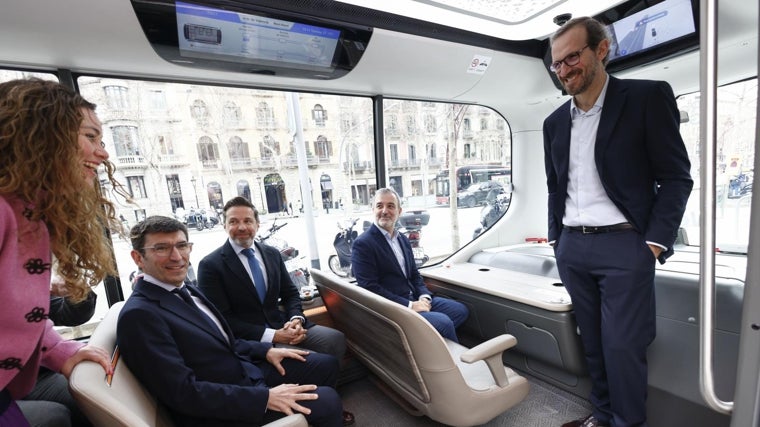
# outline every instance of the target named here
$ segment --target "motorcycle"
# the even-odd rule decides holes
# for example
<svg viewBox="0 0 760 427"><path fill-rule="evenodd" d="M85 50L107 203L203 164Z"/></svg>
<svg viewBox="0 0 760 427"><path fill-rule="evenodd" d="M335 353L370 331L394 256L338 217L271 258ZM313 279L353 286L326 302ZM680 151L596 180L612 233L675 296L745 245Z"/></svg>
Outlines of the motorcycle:
<svg viewBox="0 0 760 427"><path fill-rule="evenodd" d="M510 195L501 192L494 197L487 198L485 206L481 209L480 216L480 222L481 226L476 228L473 233L473 239L477 237L493 225L497 221L501 218L506 211L510 200Z"/></svg>
<svg viewBox="0 0 760 427"><path fill-rule="evenodd" d="M284 240L274 236L276 232L289 223L277 224L277 220L275 219L269 229L263 234L257 235L256 239L260 242L276 248L280 253L291 280L298 290L303 301L311 301L316 295L316 288L309 285L309 274L308 269L302 266L303 255L299 256L299 251Z"/></svg>
<svg viewBox="0 0 760 427"><path fill-rule="evenodd" d="M341 277L352 277L351 264L351 253L353 242L359 234L354 228L359 218L353 218L347 227L343 227L339 221L338 224L339 231L336 235L333 243L336 251L336 255L331 255L328 260L328 266L333 273Z"/></svg>
<svg viewBox="0 0 760 427"><path fill-rule="evenodd" d="M189 228L195 228L199 231L206 229L210 229L217 225L220 221L216 215L210 215L204 210L196 210L191 208L188 213L184 216L183 221L187 226Z"/></svg>
<svg viewBox="0 0 760 427"><path fill-rule="evenodd" d="M405 211L399 216L398 223L403 229L403 233L408 239L411 245L415 263L418 268L425 264L429 259L420 244L422 227L428 224L430 216L426 211L423 210Z"/></svg>

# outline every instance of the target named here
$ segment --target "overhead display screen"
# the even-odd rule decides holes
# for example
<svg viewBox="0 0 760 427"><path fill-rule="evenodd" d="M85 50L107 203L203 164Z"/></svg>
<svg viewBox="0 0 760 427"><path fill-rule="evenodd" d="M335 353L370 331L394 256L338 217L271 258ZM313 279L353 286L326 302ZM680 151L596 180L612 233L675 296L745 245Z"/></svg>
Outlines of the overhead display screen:
<svg viewBox="0 0 760 427"><path fill-rule="evenodd" d="M656 47L660 45L695 33L695 28L691 0L666 0L612 23L608 27L612 40L609 57L610 61Z"/></svg>
<svg viewBox="0 0 760 427"><path fill-rule="evenodd" d="M340 30L256 15L236 12L176 1L176 15L180 56L184 57L245 62L256 64L269 63L286 63L296 67L330 70L335 68L334 60L341 34Z"/></svg>

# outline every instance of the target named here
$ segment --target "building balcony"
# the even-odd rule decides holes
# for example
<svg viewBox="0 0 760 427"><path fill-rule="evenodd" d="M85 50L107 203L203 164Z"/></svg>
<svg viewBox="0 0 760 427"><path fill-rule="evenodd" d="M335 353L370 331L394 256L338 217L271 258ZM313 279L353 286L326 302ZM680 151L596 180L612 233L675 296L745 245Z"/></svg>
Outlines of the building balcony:
<svg viewBox="0 0 760 427"><path fill-rule="evenodd" d="M252 160L249 156L245 158L234 158L230 160L230 166L232 170L245 170L250 169L254 166Z"/></svg>
<svg viewBox="0 0 760 427"><path fill-rule="evenodd" d="M147 163L144 157L140 155L130 155L126 156L118 156L116 159L116 164L119 169L143 169L147 167Z"/></svg>
<svg viewBox="0 0 760 427"><path fill-rule="evenodd" d="M173 155L159 155L159 161L162 166L172 168L187 166L189 165L189 163L184 156L180 155L176 155L172 154Z"/></svg>
<svg viewBox="0 0 760 427"><path fill-rule="evenodd" d="M346 174L352 170L355 172L364 172L371 171L375 169L374 162L370 161L356 161L352 162L343 162L343 169Z"/></svg>

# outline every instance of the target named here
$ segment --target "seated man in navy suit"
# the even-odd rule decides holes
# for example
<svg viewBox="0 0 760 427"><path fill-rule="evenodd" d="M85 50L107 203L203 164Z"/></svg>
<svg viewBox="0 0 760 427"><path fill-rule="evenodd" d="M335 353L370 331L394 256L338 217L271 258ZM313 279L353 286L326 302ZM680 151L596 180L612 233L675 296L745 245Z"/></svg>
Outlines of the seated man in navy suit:
<svg viewBox="0 0 760 427"><path fill-rule="evenodd" d="M168 217L152 216L133 227L130 236L133 249L131 255L144 274L137 282L119 317L117 337L123 359L143 385L168 408L175 424L181 426L258 426L294 412L302 412L312 426L342 426L342 403L334 388L339 370L338 361L332 356L300 350L274 348L268 343L236 339L223 317L209 300L191 285L183 285L187 272L192 245L185 225Z"/></svg>
<svg viewBox="0 0 760 427"><path fill-rule="evenodd" d="M469 314L468 308L461 303L447 298L434 297L424 284L415 263L410 242L407 237L395 230L395 225L402 211L398 195L392 188L381 188L375 193L373 211L376 221L354 241L352 249L352 269L359 285L388 299L410 308L422 315L443 337L458 342L456 328L466 321Z"/></svg>
<svg viewBox="0 0 760 427"><path fill-rule="evenodd" d="M292 281L279 252L276 248L254 241L260 225L258 210L244 197L233 197L223 207L224 227L228 234L225 243L202 259L198 271L198 285L201 290L223 315L237 337L275 344L285 344L335 356L339 361L343 359L346 347L344 334L337 330L312 323L304 316L299 291Z"/></svg>

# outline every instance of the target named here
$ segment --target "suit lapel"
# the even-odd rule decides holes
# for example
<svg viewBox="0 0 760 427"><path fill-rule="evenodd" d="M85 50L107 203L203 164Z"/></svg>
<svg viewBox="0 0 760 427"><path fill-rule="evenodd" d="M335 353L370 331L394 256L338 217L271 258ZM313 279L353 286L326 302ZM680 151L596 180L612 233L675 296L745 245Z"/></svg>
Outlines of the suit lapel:
<svg viewBox="0 0 760 427"><path fill-rule="evenodd" d="M135 291L143 295L149 299L156 301L159 307L183 319L228 345L232 344L225 339L217 328L212 328L208 321L202 318L204 314L197 310L190 307L186 303L176 296L169 292L155 285L140 279L135 286ZM211 303L203 297L203 301L210 307L212 307ZM194 295L201 293L196 291Z"/></svg>
<svg viewBox="0 0 760 427"><path fill-rule="evenodd" d="M600 177L604 176L604 154L612 141L612 135L622 113L626 100L626 88L621 81L609 75L609 80L596 137L595 146L595 162Z"/></svg>
<svg viewBox="0 0 760 427"><path fill-rule="evenodd" d="M238 255L227 240L223 247L221 255L226 268L234 275L236 280L234 280L244 292L249 293L253 300L255 300L257 304L261 304L255 289L254 283L243 265Z"/></svg>
<svg viewBox="0 0 760 427"><path fill-rule="evenodd" d="M384 254L382 259L393 260L392 264L399 274L403 277L405 276L401 267L396 260L396 256L386 238L377 226L374 223L370 228L372 235L375 240L377 245ZM408 262L406 254L404 256L406 264ZM401 244L403 254L403 243L402 246Z"/></svg>

